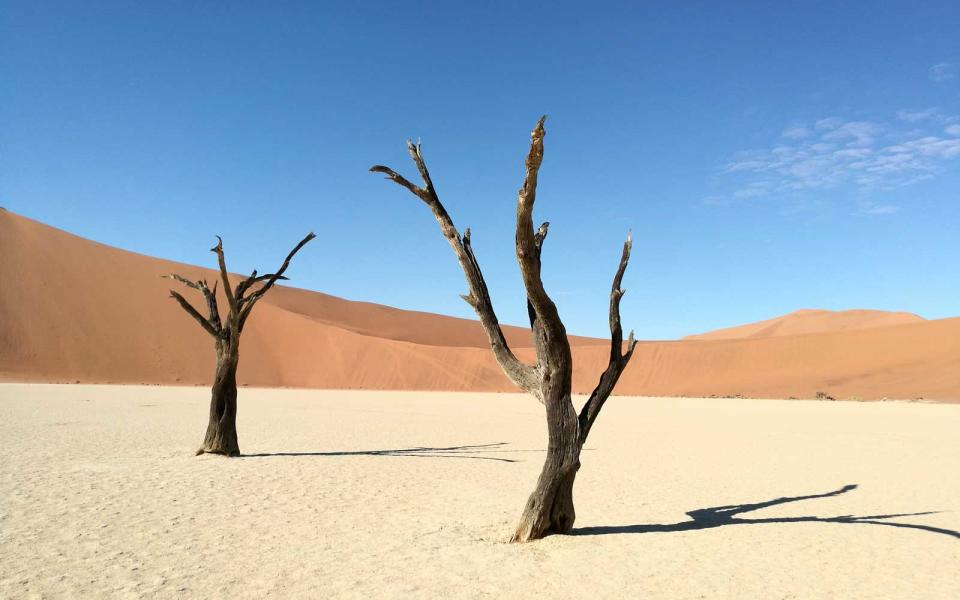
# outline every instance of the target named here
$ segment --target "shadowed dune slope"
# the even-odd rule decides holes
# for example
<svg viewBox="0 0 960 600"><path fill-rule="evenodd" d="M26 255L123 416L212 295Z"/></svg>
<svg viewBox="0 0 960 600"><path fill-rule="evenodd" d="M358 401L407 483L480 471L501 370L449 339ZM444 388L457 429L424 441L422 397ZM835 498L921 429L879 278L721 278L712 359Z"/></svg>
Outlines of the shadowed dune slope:
<svg viewBox="0 0 960 600"><path fill-rule="evenodd" d="M0 209L0 380L57 382L207 384L213 372L212 340L167 297L171 282L160 277L171 272L213 280L214 273L208 269L147 257L92 242ZM616 392L638 395L742 395L770 397L809 397L821 390L837 397L960 399L960 317L801 335L752 336L736 339L641 342ZM277 287L258 306L244 334L239 380L244 385L413 390L515 391L487 350L485 334L474 321L350 301L297 288ZM607 362L608 341L590 338L572 338L576 361L574 390L588 394ZM505 334L524 360L533 356L527 329L508 327Z"/></svg>
<svg viewBox="0 0 960 600"><path fill-rule="evenodd" d="M754 323L716 330L702 334L686 336L684 340L698 339L703 340L763 338L791 335L852 330L920 322L925 321L921 316L906 312L893 312L861 309L837 311L810 309L803 309L782 316Z"/></svg>

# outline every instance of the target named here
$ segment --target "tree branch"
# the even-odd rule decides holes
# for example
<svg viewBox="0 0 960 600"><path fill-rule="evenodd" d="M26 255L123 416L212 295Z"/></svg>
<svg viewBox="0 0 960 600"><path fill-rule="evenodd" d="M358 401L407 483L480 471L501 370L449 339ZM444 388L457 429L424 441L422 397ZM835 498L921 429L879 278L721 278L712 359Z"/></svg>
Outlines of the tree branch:
<svg viewBox="0 0 960 600"><path fill-rule="evenodd" d="M170 296L175 299L186 312L192 317L212 336L216 338L219 337L219 331L213 324L206 319L187 301L178 293L170 289Z"/></svg>
<svg viewBox="0 0 960 600"><path fill-rule="evenodd" d="M460 296L473 307L480 320L498 364L509 378L522 389L539 398L539 389L533 368L521 362L511 351L495 314L486 284L471 245L469 228L460 236L449 215L439 199L432 182L419 145L408 140L408 151L419 172L424 184L422 188L414 184L388 167L378 165L371 167L370 171L385 174L387 178L408 190L423 201L431 210L440 227L441 231L453 250L461 267L468 285L469 294Z"/></svg>
<svg viewBox="0 0 960 600"><path fill-rule="evenodd" d="M162 276L163 278L172 279L177 281L191 288L199 290L200 288L200 283L198 280L197 282L189 280L176 273L172 273L167 275Z"/></svg>
<svg viewBox="0 0 960 600"><path fill-rule="evenodd" d="M541 279L540 251L547 231L547 224L541 226L540 231L534 233L532 216L535 201L539 168L542 162L544 150L543 142L545 135L544 123L547 116L542 116L531 133L531 145L525 162L526 172L522 188L519 190L516 217L516 254L529 303L545 336L544 340L552 344L559 344L558 348L566 346L565 354L569 357L569 344L566 338L566 332L555 305L546 292Z"/></svg>
<svg viewBox="0 0 960 600"><path fill-rule="evenodd" d="M611 351L610 362L623 359L622 348L622 329L619 309L621 300L626 291L621 288L622 280L629 261L632 245L632 232L629 232L624 245L619 265L612 284L609 312L609 324L611 332ZM628 343L628 354L632 352L634 344L632 331Z"/></svg>
<svg viewBox="0 0 960 600"><path fill-rule="evenodd" d="M238 302L238 306L242 308L242 306L246 300L243 295L256 284L273 278L276 274L267 274L258 276L256 270L254 270L249 277L238 284L235 290L234 294ZM288 280L288 278L284 276L279 276L276 280Z"/></svg>
<svg viewBox="0 0 960 600"><path fill-rule="evenodd" d="M539 264L541 261L542 246L547 235L550 222L544 222L537 231L534 236L537 261ZM527 304L528 316L531 328L534 330L535 335L537 334L536 329L536 313L528 297Z"/></svg>
<svg viewBox="0 0 960 600"><path fill-rule="evenodd" d="M430 199L425 190L417 186L388 167L380 165L375 165L368 170L372 172L384 173L387 178L404 187L430 205ZM408 141L408 147L413 143Z"/></svg>
<svg viewBox="0 0 960 600"><path fill-rule="evenodd" d="M603 405L613 390L619 378L632 356L636 343L632 330L628 336L626 353L623 352L622 328L620 314L620 302L625 292L621 287L623 277L628 264L632 247L632 236L629 232L623 248L619 265L612 283L609 308L609 322L611 333L611 348L608 366L601 376L598 384L584 405L578 417L581 446L586 440L589 432Z"/></svg>
<svg viewBox="0 0 960 600"><path fill-rule="evenodd" d="M234 291L234 296L237 300L238 306L242 304L242 299L245 292L254 282L257 278L258 271L254 269L249 277L238 283Z"/></svg>
<svg viewBox="0 0 960 600"><path fill-rule="evenodd" d="M219 270L224 292L227 298L231 316L230 321L232 322L238 313L238 308L236 299L231 289L222 243L222 238L217 235L218 243L211 251L217 254Z"/></svg>
<svg viewBox="0 0 960 600"><path fill-rule="evenodd" d="M316 238L316 236L313 232L309 232L288 254L285 258L280 268L275 273L262 276L258 279L266 281L265 285L256 292L261 296L275 284L279 279L286 279L283 274L289 266L292 259L307 243Z"/></svg>
<svg viewBox="0 0 960 600"><path fill-rule="evenodd" d="M213 290L211 291L205 279L194 281L189 280L176 273L173 273L162 277L178 281L189 287L197 290L202 293L207 304L209 315L205 320L219 333L222 329L222 325L219 314L216 298L216 282Z"/></svg>
<svg viewBox="0 0 960 600"><path fill-rule="evenodd" d="M204 279L202 282L203 286L202 290L206 299L210 316L209 321L214 325L217 330L222 332L222 324L216 298L216 292L219 284L216 281L212 290L207 287L207 283Z"/></svg>
<svg viewBox="0 0 960 600"><path fill-rule="evenodd" d="M289 252L281 266L275 273L266 275L260 277L256 277L256 270L248 279L251 283L259 281L265 281L264 285L262 286L249 296L243 299L244 305L239 317L239 328L242 329L246 321L256 302L266 294L279 279L286 279L283 275L295 254L309 242L317 236L311 231Z"/></svg>

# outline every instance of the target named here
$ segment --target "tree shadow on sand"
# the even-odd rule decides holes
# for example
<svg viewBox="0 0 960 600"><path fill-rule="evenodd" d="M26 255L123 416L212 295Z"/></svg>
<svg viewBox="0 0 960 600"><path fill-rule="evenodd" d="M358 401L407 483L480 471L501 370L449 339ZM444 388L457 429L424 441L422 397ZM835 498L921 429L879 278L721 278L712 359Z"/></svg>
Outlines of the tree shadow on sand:
<svg viewBox="0 0 960 600"><path fill-rule="evenodd" d="M692 520L669 524L642 524L618 526L601 526L580 528L574 531L573 535L596 535L690 531L734 525L817 522L821 523L864 524L914 529L948 536L960 539L960 532L948 529L925 525L888 521L895 518L936 514L940 511L860 516L847 515L831 517L801 516L795 517L741 518L737 515L773 506L810 499L833 497L856 489L858 485L847 485L839 489L826 493L792 497L784 497L759 503L723 506L699 509L686 513Z"/></svg>
<svg viewBox="0 0 960 600"><path fill-rule="evenodd" d="M511 463L518 462L512 459L480 455L485 453L518 452L499 449L507 443L497 443L440 447L418 447L394 449L349 451L315 452L287 452L244 454L240 458L287 457L304 457L308 456L321 457L356 456L381 456L404 457L439 458L454 458L495 461Z"/></svg>

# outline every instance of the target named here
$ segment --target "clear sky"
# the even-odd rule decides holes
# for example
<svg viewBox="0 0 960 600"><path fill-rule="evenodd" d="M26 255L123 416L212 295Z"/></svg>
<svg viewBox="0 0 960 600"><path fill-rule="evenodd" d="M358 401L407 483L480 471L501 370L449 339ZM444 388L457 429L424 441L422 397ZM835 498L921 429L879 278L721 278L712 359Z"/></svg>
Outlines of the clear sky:
<svg viewBox="0 0 960 600"><path fill-rule="evenodd" d="M269 269L311 228L319 235L290 270L292 284L353 299L462 316L473 314L457 295L466 289L457 263L426 207L400 188L366 171L378 162L414 176L403 142L419 137L439 192L460 230L469 225L501 322L524 324L527 315L513 251L513 213L531 128L541 113L550 115L536 218L552 222L544 254L544 279L572 333L605 336L609 286L626 230L634 229L634 256L624 284L623 322L642 339L667 338L767 318L800 308L908 310L933 319L960 313L960 5L952 2L687 2L521 2L205 3L191 2L2 2L0 25L0 206L80 235L149 255L211 266L213 234L222 234L232 270Z"/></svg>

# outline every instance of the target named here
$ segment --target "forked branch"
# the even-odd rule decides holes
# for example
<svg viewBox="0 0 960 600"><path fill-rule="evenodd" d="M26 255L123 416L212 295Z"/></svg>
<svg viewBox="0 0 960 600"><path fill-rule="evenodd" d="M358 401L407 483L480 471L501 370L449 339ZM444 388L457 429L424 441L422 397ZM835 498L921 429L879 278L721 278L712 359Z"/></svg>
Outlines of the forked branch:
<svg viewBox="0 0 960 600"><path fill-rule="evenodd" d="M246 321L256 302L266 294L278 280L287 279L282 275L287 269L293 257L309 242L317 236L311 231L289 252L281 266L275 273L258 277L256 277L256 270L248 280L251 283L243 289L244 293L253 284L260 281L265 281L265 283L248 297L239 296L238 307L242 301L242 306L239 317L239 328L242 329Z"/></svg>
<svg viewBox="0 0 960 600"><path fill-rule="evenodd" d="M192 281L187 279L178 274L170 274L163 277L175 280L202 293L207 303L209 317L204 317L180 294L170 289L170 294L190 316L196 320L208 333L215 337L219 337L222 332L222 326L217 308L215 295L216 285L212 291L203 279Z"/></svg>
<svg viewBox="0 0 960 600"><path fill-rule="evenodd" d="M278 270L274 273L259 275L255 269L249 277L239 282L233 291L231 291L221 237L217 236L218 244L210 250L218 255L219 274L230 309L227 321L227 329L223 327L216 299L217 282L211 290L205 280L191 281L177 274L172 274L165 276L201 292L206 300L209 316L205 318L178 293L171 290L170 294L188 314L200 323L206 331L215 337L225 339L233 339L240 333L255 304L278 281L287 279L283 275L295 254L305 245L317 236L311 232L291 250ZM258 288L253 288L258 284L263 284Z"/></svg>
<svg viewBox="0 0 960 600"><path fill-rule="evenodd" d="M509 347L494 311L486 284L471 245L469 227L461 237L437 195L421 152L420 145L407 141L408 151L421 176L423 187L417 186L389 167L378 165L371 167L370 172L381 173L419 198L430 208L440 227L441 231L453 250L464 273L470 293L462 296L474 309L480 320L497 361L507 376L522 389L535 395L539 395L537 378L533 368L521 362Z"/></svg>
<svg viewBox="0 0 960 600"><path fill-rule="evenodd" d="M219 337L219 332L208 319L204 318L182 295L172 290L170 292L170 296L175 299L184 310L193 318L211 335L215 337Z"/></svg>
<svg viewBox="0 0 960 600"><path fill-rule="evenodd" d="M620 311L620 302L626 291L620 287L629 261L632 247L632 236L629 232L623 248L619 265L612 283L609 308L609 322L611 333L611 346L608 366L601 376L598 384L579 413L579 429L580 443L583 444L604 403L612 392L619 378L632 356L636 342L632 330L628 336L626 353L623 349L623 341Z"/></svg>
<svg viewBox="0 0 960 600"><path fill-rule="evenodd" d="M546 292L541 279L541 268L540 253L549 223L543 224L536 233L533 228L533 209L536 197L538 175L544 153L545 122L546 116L542 116L531 133L531 144L525 162L526 171L523 185L518 193L516 221L516 254L529 303L540 324L552 339L566 343L566 333L556 307Z"/></svg>
<svg viewBox="0 0 960 600"><path fill-rule="evenodd" d="M216 236L218 240L218 244L210 250L217 254L219 270L225 296L227 297L229 310L231 316L229 321L233 323L234 317L238 311L237 301L231 289L225 258L223 250L222 239L220 236Z"/></svg>
<svg viewBox="0 0 960 600"><path fill-rule="evenodd" d="M541 259L542 247L548 232L550 222L544 222L537 231L534 236L536 253L536 257L538 264L538 269ZM539 334L537 323L537 316L532 304L528 299L527 303L528 315L531 328L534 332L535 340Z"/></svg>

